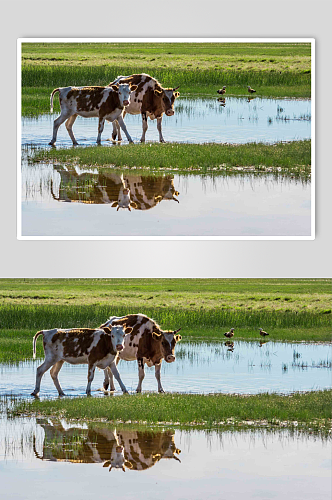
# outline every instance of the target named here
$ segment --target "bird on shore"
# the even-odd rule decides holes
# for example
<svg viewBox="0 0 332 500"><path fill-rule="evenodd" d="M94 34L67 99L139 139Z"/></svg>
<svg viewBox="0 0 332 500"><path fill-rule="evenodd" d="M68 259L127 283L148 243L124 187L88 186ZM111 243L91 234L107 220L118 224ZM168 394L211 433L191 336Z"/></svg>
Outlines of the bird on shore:
<svg viewBox="0 0 332 500"><path fill-rule="evenodd" d="M218 89L217 92L219 94L225 94L226 92L226 86L223 86L222 89Z"/></svg>
<svg viewBox="0 0 332 500"><path fill-rule="evenodd" d="M260 335L264 337L265 336L270 335L261 328L259 329L260 331Z"/></svg>
<svg viewBox="0 0 332 500"><path fill-rule="evenodd" d="M248 87L248 92L251 93L251 94L256 92L256 90L252 89L249 85Z"/></svg>
<svg viewBox="0 0 332 500"><path fill-rule="evenodd" d="M230 338L234 336L234 328L231 328L229 332L224 333L224 337L225 336L228 338Z"/></svg>

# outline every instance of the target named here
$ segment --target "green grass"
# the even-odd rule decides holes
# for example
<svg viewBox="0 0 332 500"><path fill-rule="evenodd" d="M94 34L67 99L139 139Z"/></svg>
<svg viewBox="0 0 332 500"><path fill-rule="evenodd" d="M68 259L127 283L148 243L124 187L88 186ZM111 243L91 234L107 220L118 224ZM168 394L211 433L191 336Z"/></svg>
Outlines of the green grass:
<svg viewBox="0 0 332 500"><path fill-rule="evenodd" d="M32 337L38 330L59 327L97 327L111 315L124 315L130 312L141 312L153 318L164 328L182 328L183 340L220 340L222 334L231 327L235 328L236 335L234 339L257 340L259 336L258 327L269 329L269 340L292 341L331 341L331 280L327 279L117 279L19 279L15 280L1 279L0 287L0 362L18 362L32 357ZM37 344L37 356L42 357L42 342Z"/></svg>
<svg viewBox="0 0 332 500"><path fill-rule="evenodd" d="M327 426L331 425L331 389L306 393L296 393L289 395L268 394L266 393L248 396L216 394L206 395L165 394L161 395L153 393L114 397L92 398L73 398L41 401L37 400L18 403L13 410L14 415L29 414L60 417L68 419L88 420L103 419L108 421L125 423L129 421L148 424L165 423L172 425L204 425L208 427L231 421L235 424L250 421L266 421L270 424L278 424L285 421L290 425L295 424L313 424Z"/></svg>
<svg viewBox="0 0 332 500"><path fill-rule="evenodd" d="M155 143L151 144L129 145L118 147L79 147L68 149L37 150L29 160L34 162L47 161L72 164L82 166L99 166L134 167L154 169L182 171L197 171L204 172L216 169L220 172L238 171L242 168L255 167L256 172L274 171L297 172L304 176L310 174L311 164L311 140L289 142L274 145L256 144L231 145L227 144L163 144Z"/></svg>
<svg viewBox="0 0 332 500"><path fill-rule="evenodd" d="M145 72L156 78L166 87L180 85L180 92L184 94L207 96L216 94L216 89L223 85L227 85L227 95L247 95L247 85L257 89L257 95L273 97L294 97L309 98L311 94L311 54L310 44L269 44L265 43L253 44L219 44L199 43L161 44L125 43L119 44L35 43L31 44L23 43L22 48L22 116L31 116L49 112L49 96L52 90L58 86L107 85L117 76Z"/></svg>

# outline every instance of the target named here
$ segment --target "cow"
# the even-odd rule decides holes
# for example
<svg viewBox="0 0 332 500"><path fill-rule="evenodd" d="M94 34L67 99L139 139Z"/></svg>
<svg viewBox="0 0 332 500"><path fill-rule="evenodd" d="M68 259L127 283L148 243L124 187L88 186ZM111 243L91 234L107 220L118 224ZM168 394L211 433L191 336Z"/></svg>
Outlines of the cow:
<svg viewBox="0 0 332 500"><path fill-rule="evenodd" d="M137 86L126 84L113 85L105 87L92 86L84 87L69 87L57 88L52 91L50 99L51 109L51 114L53 111L53 98L55 93L59 92L59 97L61 112L60 116L54 121L53 130L53 137L48 145L54 146L56 142L57 134L59 128L62 123L66 121L66 127L69 135L74 145L78 145L72 130L72 127L78 115L84 117L99 117L97 144L101 144L101 136L106 118L112 122L116 119L118 123L124 131L129 142L133 142L123 121L122 114L125 107L130 104L131 92L136 90Z"/></svg>
<svg viewBox="0 0 332 500"><path fill-rule="evenodd" d="M180 93L175 91L180 87L170 88L163 88L157 80L149 75L144 74L134 74L130 76L118 76L114 81L109 84L111 86L121 84L127 84L136 86L136 90L133 93L130 104L124 109L123 118L127 112L134 115L141 114L142 118L142 126L143 130L141 142L145 143L145 137L148 126L147 120L148 116L152 120L157 119L157 127L159 134L159 142L165 143L162 133L162 117L164 112L168 116L174 116L174 105L175 99L179 97ZM112 141L116 141L118 135L118 141L122 140L120 129L121 122L114 120L113 125Z"/></svg>
<svg viewBox="0 0 332 500"><path fill-rule="evenodd" d="M174 437L175 433L171 430L158 431L126 429L117 429L105 425L94 426L90 428L73 427L65 428L62 422L54 419L49 420L37 418L37 423L44 431L43 447L42 452L38 451L35 435L33 441L33 450L37 459L55 462L88 463L101 463L110 470L115 469L143 471L152 467L162 459L174 459L181 462L177 455L182 452L175 445ZM80 439L76 440L79 435Z"/></svg>
<svg viewBox="0 0 332 500"><path fill-rule="evenodd" d="M178 333L182 328L174 331L170 330L163 331L160 327L154 320L142 314L131 314L121 317L112 317L103 324L101 328L118 325L125 325L132 328L132 332L124 337L124 349L119 354L116 360L116 365L122 359L128 361L137 360L138 364L139 380L136 392L140 393L142 390L142 382L145 376L144 367L145 362L150 367L155 366L155 375L158 385L158 392L164 392L161 382L161 365L163 358L167 363L171 363L175 361L175 356L174 352L176 343L182 338ZM105 392L110 384L110 391L115 391L112 372L108 368L104 370L105 377L103 384Z"/></svg>
<svg viewBox="0 0 332 500"><path fill-rule="evenodd" d="M61 180L58 197L54 192L53 187L53 181L51 178L51 194L54 200L62 202L76 202L90 204L111 204L111 207L116 207L118 212L120 208L129 210L137 208L136 203L132 201L130 190L125 181L122 174L120 175L113 172L93 173L89 172L77 173L74 167L68 166L66 168L54 165L54 169L60 174Z"/></svg>
<svg viewBox="0 0 332 500"><path fill-rule="evenodd" d="M65 361L71 364L88 364L88 382L86 390L87 395L91 395L91 384L93 380L96 366L103 369L109 366L124 393L128 393L120 377L114 361L119 352L123 350L125 333L131 333L132 327L116 326L108 327L97 329L81 328L64 330L60 329L43 330L36 333L33 339L33 357L36 358L36 342L38 337L42 334L45 357L44 362L37 369L35 388L31 395L38 397L40 389L41 378L48 369L51 368L50 374L60 397L65 395L60 385L58 378L58 374L62 366Z"/></svg>

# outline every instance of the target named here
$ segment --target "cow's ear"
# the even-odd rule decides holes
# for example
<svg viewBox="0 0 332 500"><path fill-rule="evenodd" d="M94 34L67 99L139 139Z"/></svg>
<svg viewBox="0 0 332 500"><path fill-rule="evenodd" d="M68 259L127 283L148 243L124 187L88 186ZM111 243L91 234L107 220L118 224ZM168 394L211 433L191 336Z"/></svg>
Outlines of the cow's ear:
<svg viewBox="0 0 332 500"><path fill-rule="evenodd" d="M111 207L117 207L118 206L118 202L113 202L115 203L112 203Z"/></svg>
<svg viewBox="0 0 332 500"><path fill-rule="evenodd" d="M133 468L133 464L131 462L127 461L125 461L124 464L127 468L131 469Z"/></svg>
<svg viewBox="0 0 332 500"><path fill-rule="evenodd" d="M175 338L176 342L177 342L181 341L182 337L181 335L176 335Z"/></svg>
<svg viewBox="0 0 332 500"><path fill-rule="evenodd" d="M156 332L152 332L152 336L155 340L160 341L161 341L162 337L162 335Z"/></svg>
<svg viewBox="0 0 332 500"><path fill-rule="evenodd" d="M110 460L106 461L103 465L103 467L109 467L111 463L111 461Z"/></svg>
<svg viewBox="0 0 332 500"><path fill-rule="evenodd" d="M116 85L111 85L111 87L114 91L118 91L118 86Z"/></svg>
<svg viewBox="0 0 332 500"><path fill-rule="evenodd" d="M125 329L125 333L128 334L132 332L133 330L133 328L131 327L126 327Z"/></svg>
<svg viewBox="0 0 332 500"><path fill-rule="evenodd" d="M138 87L137 85L131 85L130 88L131 91L135 91Z"/></svg>
<svg viewBox="0 0 332 500"><path fill-rule="evenodd" d="M156 90L155 88L154 93L156 96L160 96L162 93L163 92L157 89Z"/></svg>
<svg viewBox="0 0 332 500"><path fill-rule="evenodd" d="M173 94L175 98L177 98L181 95L180 94L179 92L174 92L174 94Z"/></svg>
<svg viewBox="0 0 332 500"><path fill-rule="evenodd" d="M137 208L137 204L134 202L130 202L130 206L135 209Z"/></svg>
<svg viewBox="0 0 332 500"><path fill-rule="evenodd" d="M103 329L105 332L106 333L111 334L111 328L107 327L103 327Z"/></svg>

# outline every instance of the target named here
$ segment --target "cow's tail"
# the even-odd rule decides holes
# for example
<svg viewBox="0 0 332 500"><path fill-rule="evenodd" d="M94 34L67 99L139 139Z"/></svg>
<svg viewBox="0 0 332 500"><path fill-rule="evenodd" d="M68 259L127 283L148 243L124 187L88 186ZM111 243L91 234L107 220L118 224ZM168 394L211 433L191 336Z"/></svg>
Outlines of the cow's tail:
<svg viewBox="0 0 332 500"><path fill-rule="evenodd" d="M50 97L50 105L51 109L50 112L53 113L53 98L55 93L60 91L60 88L56 88L58 89L54 89L51 94Z"/></svg>
<svg viewBox="0 0 332 500"><path fill-rule="evenodd" d="M36 343L38 336L43 334L43 330L38 332L37 332L34 337L33 340L33 359L36 359Z"/></svg>

